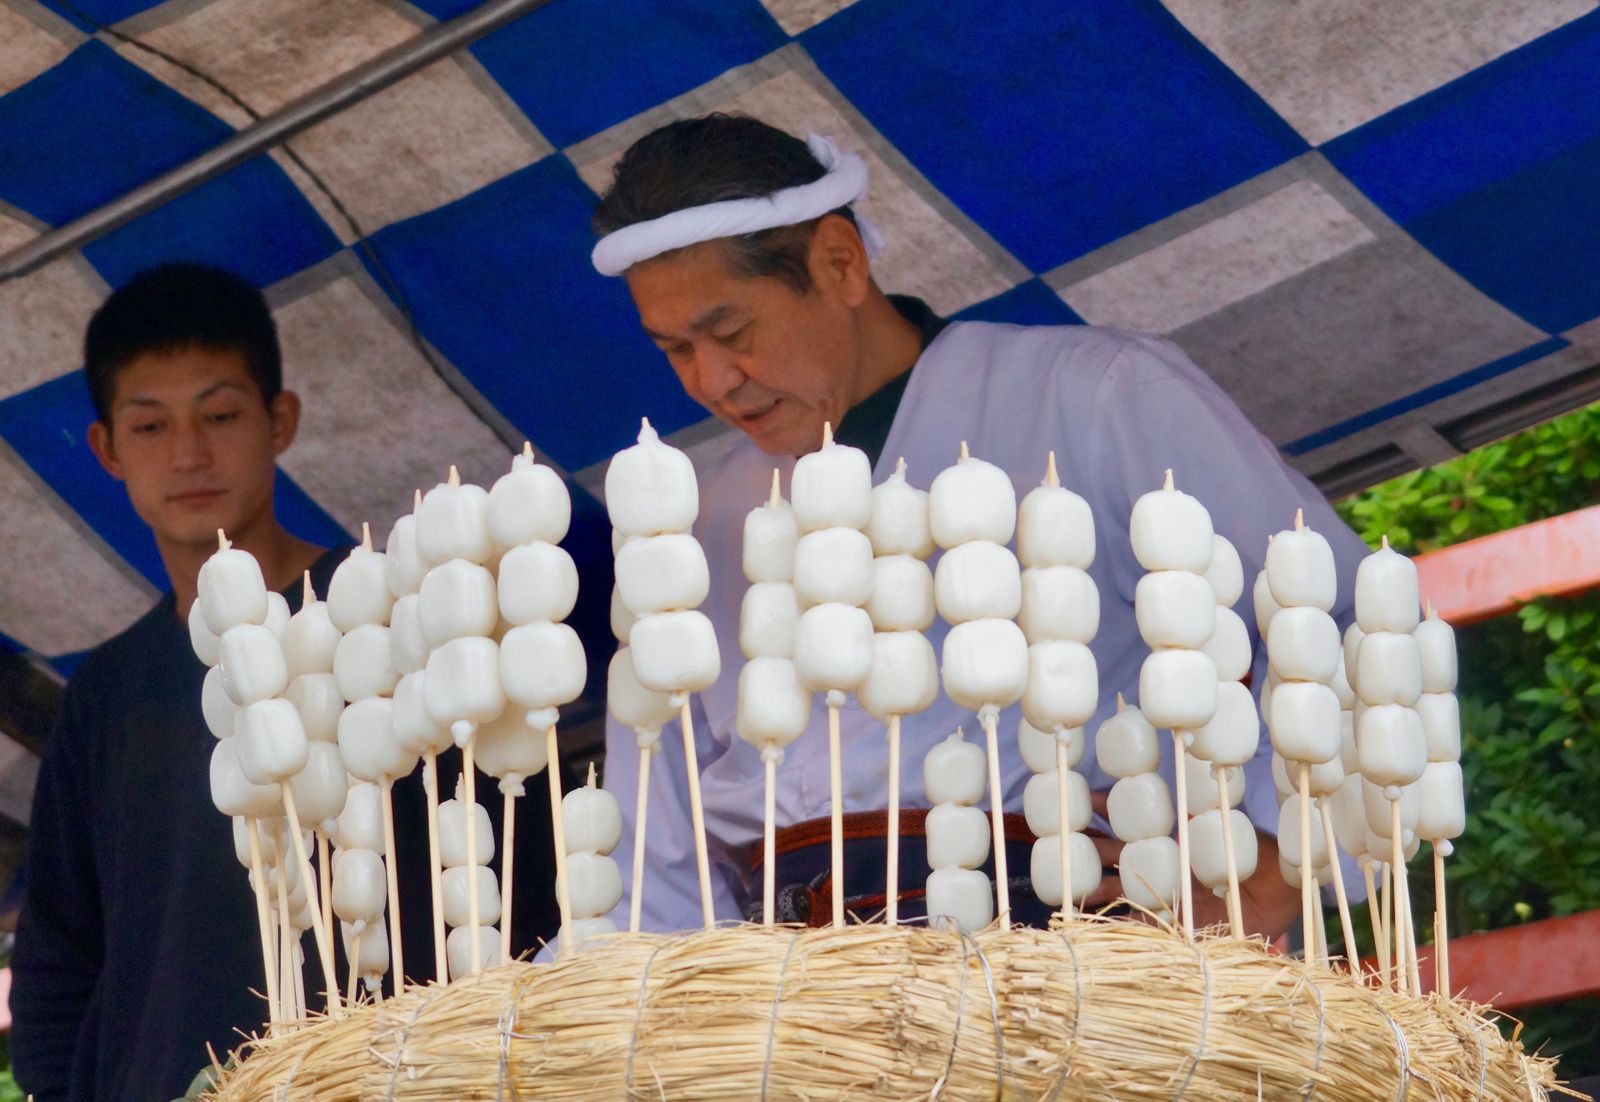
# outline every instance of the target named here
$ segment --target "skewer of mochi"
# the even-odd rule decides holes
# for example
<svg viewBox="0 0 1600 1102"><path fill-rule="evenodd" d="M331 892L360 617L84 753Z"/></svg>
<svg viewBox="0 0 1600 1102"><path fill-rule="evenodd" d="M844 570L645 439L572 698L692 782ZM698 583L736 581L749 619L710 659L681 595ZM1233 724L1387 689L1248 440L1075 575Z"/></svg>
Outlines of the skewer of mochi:
<svg viewBox="0 0 1600 1102"><path fill-rule="evenodd" d="M466 796L464 779L458 781L454 797L440 805L440 838L446 923L452 927L447 938L450 974L457 977L470 976L498 962L500 942L494 926L472 926L472 918L500 911L499 888L492 865L496 845L486 809Z"/></svg>
<svg viewBox="0 0 1600 1102"><path fill-rule="evenodd" d="M1183 873L1178 845L1171 836L1175 822L1175 809L1167 784L1159 774L1160 750L1158 731L1141 709L1126 706L1119 692L1116 712L1100 725L1095 740L1097 762L1102 770L1117 779L1108 796L1108 818L1114 834L1125 843L1118 861L1122 892L1129 901L1166 919L1177 906L1180 893L1179 880Z"/></svg>
<svg viewBox="0 0 1600 1102"><path fill-rule="evenodd" d="M1426 735L1417 710L1422 678L1420 648L1413 633L1420 623L1419 585L1415 564L1389 547L1386 536L1379 550L1365 557L1358 566L1355 585L1356 622L1364 633L1357 647L1356 690L1364 706L1357 720L1357 747L1363 777L1382 788L1390 808L1389 836L1394 884L1396 981L1402 993L1418 990L1420 983L1404 853L1406 828L1402 823L1402 790L1420 780L1428 761Z"/></svg>
<svg viewBox="0 0 1600 1102"><path fill-rule="evenodd" d="M800 537L795 548L794 590L801 613L795 633L793 662L799 682L807 691L827 694L831 825L830 829L832 922L838 928L845 923L842 755L839 712L848 693L859 690L871 674L874 654L873 623L865 607L873 593L874 569L872 545L864 530L872 515L871 465L863 451L834 442L831 425L824 423L822 448L798 459L791 477L792 510Z"/></svg>
<svg viewBox="0 0 1600 1102"><path fill-rule="evenodd" d="M1237 938L1245 937L1240 882L1254 873L1258 858L1254 827L1236 807L1243 795L1244 777L1242 766L1253 758L1259 742L1259 718L1253 697L1243 680L1249 676L1253 655L1247 629L1233 607L1243 595L1243 566L1235 546L1223 536L1214 534L1212 560L1204 575L1216 598L1214 631L1204 648L1216 667L1218 679L1217 709L1211 721L1192 731L1186 744L1187 758L1199 764L1185 780L1191 811L1191 858L1196 879L1226 900L1231 933ZM1197 795L1196 784L1203 785L1214 785L1215 795Z"/></svg>
<svg viewBox="0 0 1600 1102"><path fill-rule="evenodd" d="M259 823L262 818L281 812L281 785L256 785L246 779L238 762L238 742L235 735L218 738L211 756L208 770L209 786L214 806L225 815L242 819L246 824L249 844L251 883L255 893L270 1017L274 1023L285 1019L279 981L278 953L274 941L271 902L267 893L266 864L263 859Z"/></svg>
<svg viewBox="0 0 1600 1102"><path fill-rule="evenodd" d="M1194 930L1187 791L1186 743L1194 738L1192 732L1214 719L1218 701L1219 680L1216 665L1205 648L1215 632L1217 603L1215 590L1204 575L1215 555L1214 530L1208 511L1197 499L1176 489L1170 468L1160 489L1145 494L1135 501L1129 523L1130 541L1136 559L1147 572L1136 585L1135 614L1141 637L1153 650L1140 668L1140 706L1150 724L1171 730L1174 749L1180 916L1185 935L1192 939Z"/></svg>
<svg viewBox="0 0 1600 1102"><path fill-rule="evenodd" d="M977 804L983 799L986 786L986 753L976 745L966 742L959 727L953 734L931 747L923 761L924 788L931 807L925 822L925 841L930 872L926 882L926 913L932 928L972 932L986 927L995 918L995 900L990 880L981 867L990 850L990 824Z"/></svg>
<svg viewBox="0 0 1600 1102"><path fill-rule="evenodd" d="M1331 862L1330 875L1337 880L1341 922L1349 930L1348 906L1336 857L1330 857L1331 824L1323 824L1319 807L1317 830L1312 827L1313 801L1338 792L1344 781L1340 756L1342 720L1338 695L1332 687L1342 656L1340 633L1329 612L1337 597L1337 572L1331 547L1321 535L1304 524L1303 510L1297 510L1293 529L1277 533L1268 544L1265 573L1275 610L1266 634L1269 664L1281 679L1272 692L1269 726L1275 750L1293 771L1296 798L1280 807L1280 840L1290 825L1294 829L1286 836L1297 844L1281 844L1279 855L1299 872L1306 958L1314 957L1317 933L1322 927L1316 868ZM1297 815L1300 821L1286 825L1287 818Z"/></svg>
<svg viewBox="0 0 1600 1102"><path fill-rule="evenodd" d="M1445 864L1453 849L1452 840L1464 833L1466 816L1463 779L1460 763L1460 710L1455 694L1458 665L1454 631L1428 602L1426 614L1413 633L1418 643L1422 674L1422 691L1417 704L1417 713L1422 722L1429 761L1418 783L1420 804L1417 834L1432 844L1436 905L1434 935L1436 976L1434 989L1450 999L1449 942Z"/></svg>
<svg viewBox="0 0 1600 1102"><path fill-rule="evenodd" d="M900 890L901 717L925 711L938 697L938 670L932 647L925 634L935 615L933 574L925 561L934 548L929 519L929 495L907 483L905 459L900 458L891 477L872 489L872 507L866 530L874 554L872 592L866 607L874 628L872 670L858 692L858 702L872 715L885 723L888 748L888 808L886 869L886 924L897 925Z"/></svg>
<svg viewBox="0 0 1600 1102"><path fill-rule="evenodd" d="M566 536L572 510L567 486L553 470L534 461L531 445L525 443L523 454L514 459L512 470L497 481L488 498L489 523L498 547L504 549L498 570L499 617L512 625L500 642L501 677L512 718L496 729L495 738L512 743L543 733L543 750L521 747L522 758L500 782L504 802L501 881L501 960L511 958L511 901L513 897L515 800L523 793L522 779L531 774L523 765L547 768L553 809L561 805L557 727L560 708L582 694L587 675L587 662L579 636L565 621L576 604L579 584L577 570L571 556L557 544ZM557 888L565 906L570 887L563 881ZM519 731L515 716L520 715L527 733Z"/></svg>
<svg viewBox="0 0 1600 1102"><path fill-rule="evenodd" d="M623 884L618 864L610 855L622 836L622 823L620 809L613 795L596 785L596 768L591 762L586 784L566 794L562 803L572 917L570 924L562 934L562 949L580 950L592 938L617 932L608 914L621 899Z"/></svg>
<svg viewBox="0 0 1600 1102"><path fill-rule="evenodd" d="M947 694L957 705L977 712L985 732L998 914L1001 930L1010 929L1010 897L997 723L998 711L1022 699L1028 686L1030 656L1026 636L1014 620L1021 608L1021 576L1018 558L1008 547L1017 525L1017 498L1009 476L997 466L971 456L963 440L957 464L940 472L929 489L930 528L934 540L945 552L935 569L934 586L937 611L952 626L942 646L941 677Z"/></svg>
<svg viewBox="0 0 1600 1102"><path fill-rule="evenodd" d="M653 537L688 536L699 511L698 483L692 463L684 453L664 443L645 418L636 444L613 457L605 477L605 498L615 537L623 541L617 550L617 593L634 620L627 634L634 675L644 688L669 695L679 714L689 792L703 924L708 930L715 921L698 761L689 696L712 685L720 673L720 655L713 625L697 608L710 584L702 550L697 556L681 539L632 552L629 547ZM655 568L665 563L666 576L622 580L625 572ZM557 827L557 862L565 862L559 821ZM637 608L631 602L635 591L650 598Z"/></svg>
<svg viewBox="0 0 1600 1102"><path fill-rule="evenodd" d="M772 925L775 899L775 817L776 771L788 746L805 732L811 709L811 694L800 682L792 659L794 638L798 625L798 606L793 583L798 532L792 509L781 499L780 472L774 469L769 500L747 513L743 528L742 567L750 586L741 605L740 644L747 661L739 674L735 734L761 752L764 765L763 862L763 924Z"/></svg>
<svg viewBox="0 0 1600 1102"><path fill-rule="evenodd" d="M1064 736L1051 731L1040 731L1023 716L1018 723L1017 739L1022 758L1033 774L1024 790L1024 815L1037 840L1030 855L1030 873L1036 896L1049 905L1060 906L1063 918L1071 918L1074 906L1080 906L1101 884L1101 862L1093 840L1085 833L1092 818L1091 798L1086 778L1076 768L1085 753L1084 728L1069 729Z"/></svg>
<svg viewBox="0 0 1600 1102"><path fill-rule="evenodd" d="M1082 753L1082 728L1098 707L1098 669L1089 646L1099 627L1099 594L1087 571L1096 555L1093 514L1084 499L1061 485L1054 451L1049 452L1043 482L1024 496L1018 508L1016 545L1022 571L1018 623L1028 644L1028 682L1020 703L1026 730L1047 732L1056 743L1053 752L1034 769L1036 759L1024 751L1024 759L1034 773L1024 793L1025 812L1036 839L1030 859L1030 870L1036 894L1070 921L1080 880L1092 891L1099 881L1099 859L1094 859L1092 883L1086 866L1081 877L1075 871L1074 849L1082 867L1093 843L1077 839L1089 819L1087 783L1071 769Z"/></svg>
<svg viewBox="0 0 1600 1102"><path fill-rule="evenodd" d="M619 640L622 644L611 659L607 675L607 709L611 716L634 732L639 754L629 925L629 933L639 933L642 917L642 899L647 833L648 796L651 760L660 750L660 729L678 713L670 694L649 690L639 682L624 633Z"/></svg>
<svg viewBox="0 0 1600 1102"><path fill-rule="evenodd" d="M351 1001L358 978L374 995L381 990L382 975L389 970L388 934L383 922L388 895L388 866L382 795L379 785L358 780L349 787L345 807L334 824L338 848L334 863L334 909L340 919L349 967Z"/></svg>

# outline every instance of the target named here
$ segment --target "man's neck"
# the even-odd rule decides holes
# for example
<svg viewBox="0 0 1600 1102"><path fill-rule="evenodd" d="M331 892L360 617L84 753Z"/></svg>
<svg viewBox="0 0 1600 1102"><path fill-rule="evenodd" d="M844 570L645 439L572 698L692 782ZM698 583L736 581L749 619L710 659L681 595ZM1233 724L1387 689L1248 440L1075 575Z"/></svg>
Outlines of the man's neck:
<svg viewBox="0 0 1600 1102"><path fill-rule="evenodd" d="M293 536L280 525L273 514L269 513L242 531L229 536L232 546L249 552L259 563L269 590L280 591L287 589L318 557L324 549ZM176 544L157 537L157 545L173 588L178 614L185 618L197 594L197 579L200 568L216 549L215 543Z"/></svg>
<svg viewBox="0 0 1600 1102"><path fill-rule="evenodd" d="M883 293L874 286L868 298L860 307L859 322L862 334L861 371L850 399L852 408L910 369L921 354L921 331L898 311Z"/></svg>

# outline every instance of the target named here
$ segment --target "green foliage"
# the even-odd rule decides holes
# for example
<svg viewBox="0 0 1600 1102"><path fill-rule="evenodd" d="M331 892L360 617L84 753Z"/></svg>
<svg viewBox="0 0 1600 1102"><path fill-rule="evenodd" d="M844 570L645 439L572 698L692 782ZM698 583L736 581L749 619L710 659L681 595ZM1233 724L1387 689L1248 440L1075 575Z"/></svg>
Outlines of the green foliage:
<svg viewBox="0 0 1600 1102"><path fill-rule="evenodd" d="M1600 908L1600 755L1600 596L1593 593L1571 598L1534 600L1509 617L1460 629L1463 763L1468 795L1468 826L1449 864L1450 923L1455 935ZM1401 552L1418 554L1594 504L1600 499L1600 404L1474 451L1438 467L1411 473L1340 502L1339 513L1374 547L1384 535ZM1568 1073L1600 1071L1600 1019L1592 1001L1528 1011L1525 1043L1565 1054ZM1410 870L1417 915L1431 916L1433 904L1431 856L1426 845ZM1371 949L1363 915L1359 939ZM1419 918L1419 934L1429 935L1431 923Z"/></svg>

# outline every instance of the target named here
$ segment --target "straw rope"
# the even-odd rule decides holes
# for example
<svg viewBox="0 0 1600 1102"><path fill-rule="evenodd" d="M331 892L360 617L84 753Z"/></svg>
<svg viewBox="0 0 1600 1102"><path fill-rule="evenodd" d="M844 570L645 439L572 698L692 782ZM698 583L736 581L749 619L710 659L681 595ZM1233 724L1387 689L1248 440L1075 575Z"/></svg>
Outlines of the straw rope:
<svg viewBox="0 0 1600 1102"><path fill-rule="evenodd" d="M818 1102L825 1099L969 1102L1106 1099L1217 1102L1255 1096L1336 1102L1545 1099L1555 1090L1553 1063L1501 1038L1478 1006L1367 988L1345 973L1270 954L1260 942L1205 935L1190 943L1174 931L1133 922L1091 918L1049 931L993 928L968 935L913 926L856 925L840 929L740 926L676 935L613 934L551 964L509 963L448 986L433 985L248 1044L214 1091L217 1102L259 1102L280 1097L292 1075L294 1098L328 1102L435 1102L537 1098L544 1102L750 1102Z"/></svg>

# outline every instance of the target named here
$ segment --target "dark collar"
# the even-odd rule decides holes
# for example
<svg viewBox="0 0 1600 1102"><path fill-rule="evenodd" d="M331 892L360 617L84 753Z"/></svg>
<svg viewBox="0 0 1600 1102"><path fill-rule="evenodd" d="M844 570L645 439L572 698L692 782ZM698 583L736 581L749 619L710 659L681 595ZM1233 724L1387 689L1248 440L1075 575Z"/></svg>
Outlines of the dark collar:
<svg viewBox="0 0 1600 1102"><path fill-rule="evenodd" d="M877 464L914 369L914 363L911 368L903 372L847 412L834 431L834 437L838 442L859 448L865 452L873 466ZM925 352L934 339L951 323L939 316L923 300L910 296L890 295L889 300L899 314L919 329L921 350Z"/></svg>

